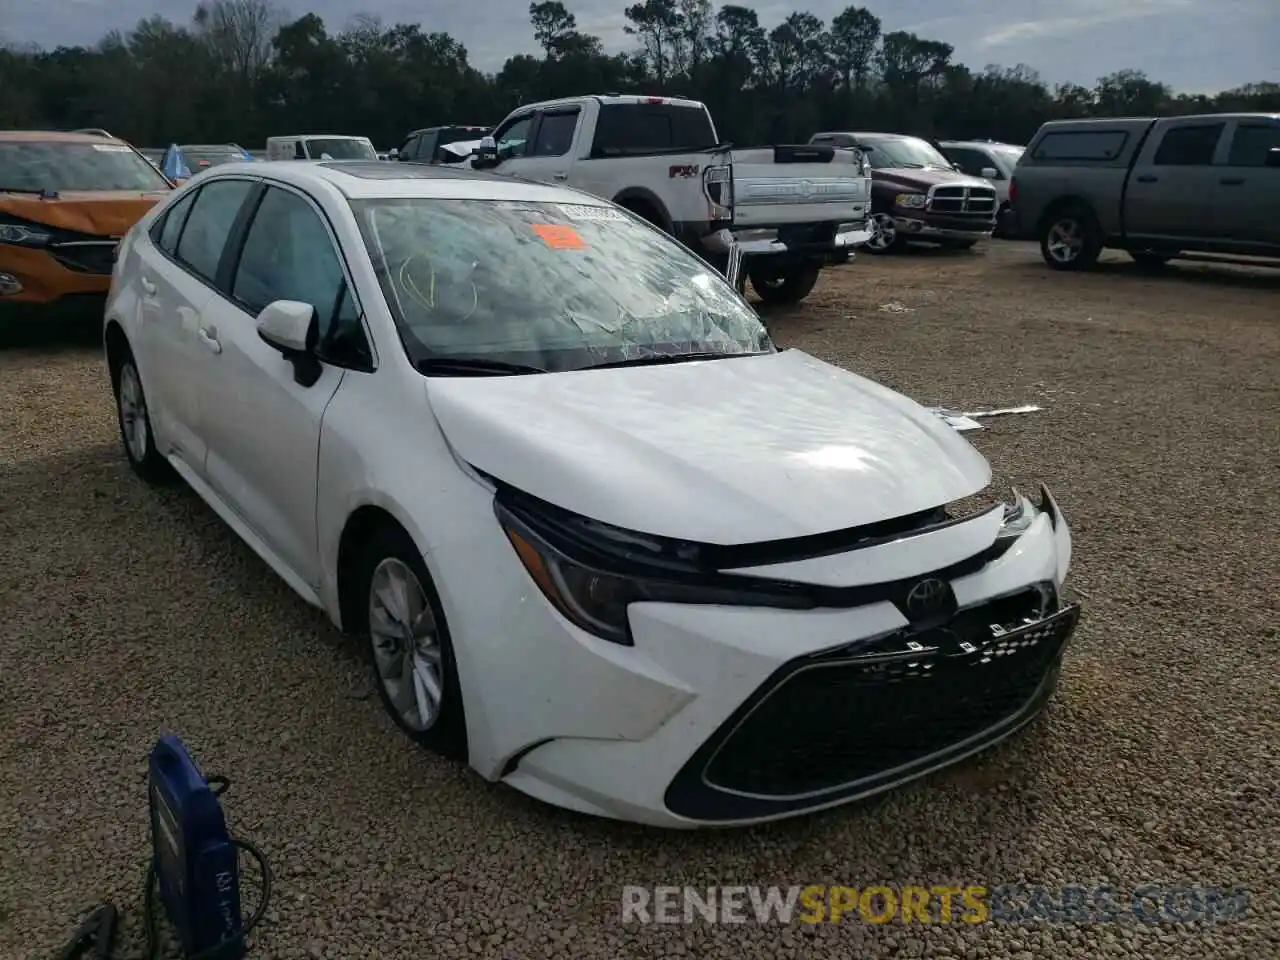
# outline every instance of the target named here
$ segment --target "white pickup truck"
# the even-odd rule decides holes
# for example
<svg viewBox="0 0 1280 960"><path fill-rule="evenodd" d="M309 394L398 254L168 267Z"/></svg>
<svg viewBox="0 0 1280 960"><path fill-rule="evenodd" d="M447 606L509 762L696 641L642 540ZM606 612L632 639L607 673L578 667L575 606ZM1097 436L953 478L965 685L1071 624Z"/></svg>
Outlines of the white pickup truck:
<svg viewBox="0 0 1280 960"><path fill-rule="evenodd" d="M469 162L475 168L574 187L614 202L673 235L727 274L732 255L742 254L742 275L766 301L794 303L809 295L823 265L846 261L852 248L869 239L870 175L860 152L817 146L781 146L736 150L720 142L710 115L703 103L678 98L610 95L574 97L522 106L505 118Z"/></svg>

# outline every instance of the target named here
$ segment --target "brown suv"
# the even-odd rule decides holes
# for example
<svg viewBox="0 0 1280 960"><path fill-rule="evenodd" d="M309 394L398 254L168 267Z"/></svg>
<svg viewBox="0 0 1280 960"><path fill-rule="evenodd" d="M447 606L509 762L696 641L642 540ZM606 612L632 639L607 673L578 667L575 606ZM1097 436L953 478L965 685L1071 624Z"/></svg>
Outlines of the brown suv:
<svg viewBox="0 0 1280 960"><path fill-rule="evenodd" d="M919 241L966 249L993 234L998 206L996 190L990 182L962 173L926 139L897 134L853 132L823 132L812 136L810 143L862 150L868 158L872 176L872 238L861 248L872 255L895 251L912 242Z"/></svg>

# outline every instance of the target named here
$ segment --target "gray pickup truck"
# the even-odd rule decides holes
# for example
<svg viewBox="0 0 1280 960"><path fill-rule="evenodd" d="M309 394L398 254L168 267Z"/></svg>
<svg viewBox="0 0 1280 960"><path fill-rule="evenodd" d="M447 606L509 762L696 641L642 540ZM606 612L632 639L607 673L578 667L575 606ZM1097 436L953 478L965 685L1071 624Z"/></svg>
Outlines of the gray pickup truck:
<svg viewBox="0 0 1280 960"><path fill-rule="evenodd" d="M1054 269L1075 270L1091 268L1104 248L1124 249L1143 266L1158 266L1182 254L1201 253L1280 258L1280 114L1219 114L1156 119L1146 118L1058 121L1043 124L1016 165L1011 184L1010 233L1020 238L1038 240L1046 263Z"/></svg>

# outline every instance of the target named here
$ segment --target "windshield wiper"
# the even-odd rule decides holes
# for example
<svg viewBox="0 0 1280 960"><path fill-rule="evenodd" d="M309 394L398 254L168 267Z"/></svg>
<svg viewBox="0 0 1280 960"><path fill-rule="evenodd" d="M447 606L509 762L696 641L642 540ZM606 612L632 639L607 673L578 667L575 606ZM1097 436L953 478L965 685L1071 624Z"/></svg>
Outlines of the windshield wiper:
<svg viewBox="0 0 1280 960"><path fill-rule="evenodd" d="M764 352L741 353L696 352L692 353L668 354L661 354L607 362L574 368L578 370L595 370L634 366L672 364L681 362L720 359L731 357L754 356L760 355Z"/></svg>
<svg viewBox="0 0 1280 960"><path fill-rule="evenodd" d="M45 188L39 189L4 186L0 186L0 192L37 195L43 198L54 199L58 196L57 191Z"/></svg>
<svg viewBox="0 0 1280 960"><path fill-rule="evenodd" d="M519 364L479 357L464 357L436 356L420 358L414 362L415 369L425 375L464 376L506 375L518 375L548 373L546 369L536 366Z"/></svg>

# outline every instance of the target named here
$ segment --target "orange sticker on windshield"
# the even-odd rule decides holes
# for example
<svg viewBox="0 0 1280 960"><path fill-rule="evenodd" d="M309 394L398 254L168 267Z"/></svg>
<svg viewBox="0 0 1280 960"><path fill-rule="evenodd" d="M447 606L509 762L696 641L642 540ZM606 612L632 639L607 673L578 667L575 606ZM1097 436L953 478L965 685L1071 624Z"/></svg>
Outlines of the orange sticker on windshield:
<svg viewBox="0 0 1280 960"><path fill-rule="evenodd" d="M586 245L578 232L568 225L546 224L533 224L533 229L549 248L565 250L578 250L585 249Z"/></svg>

